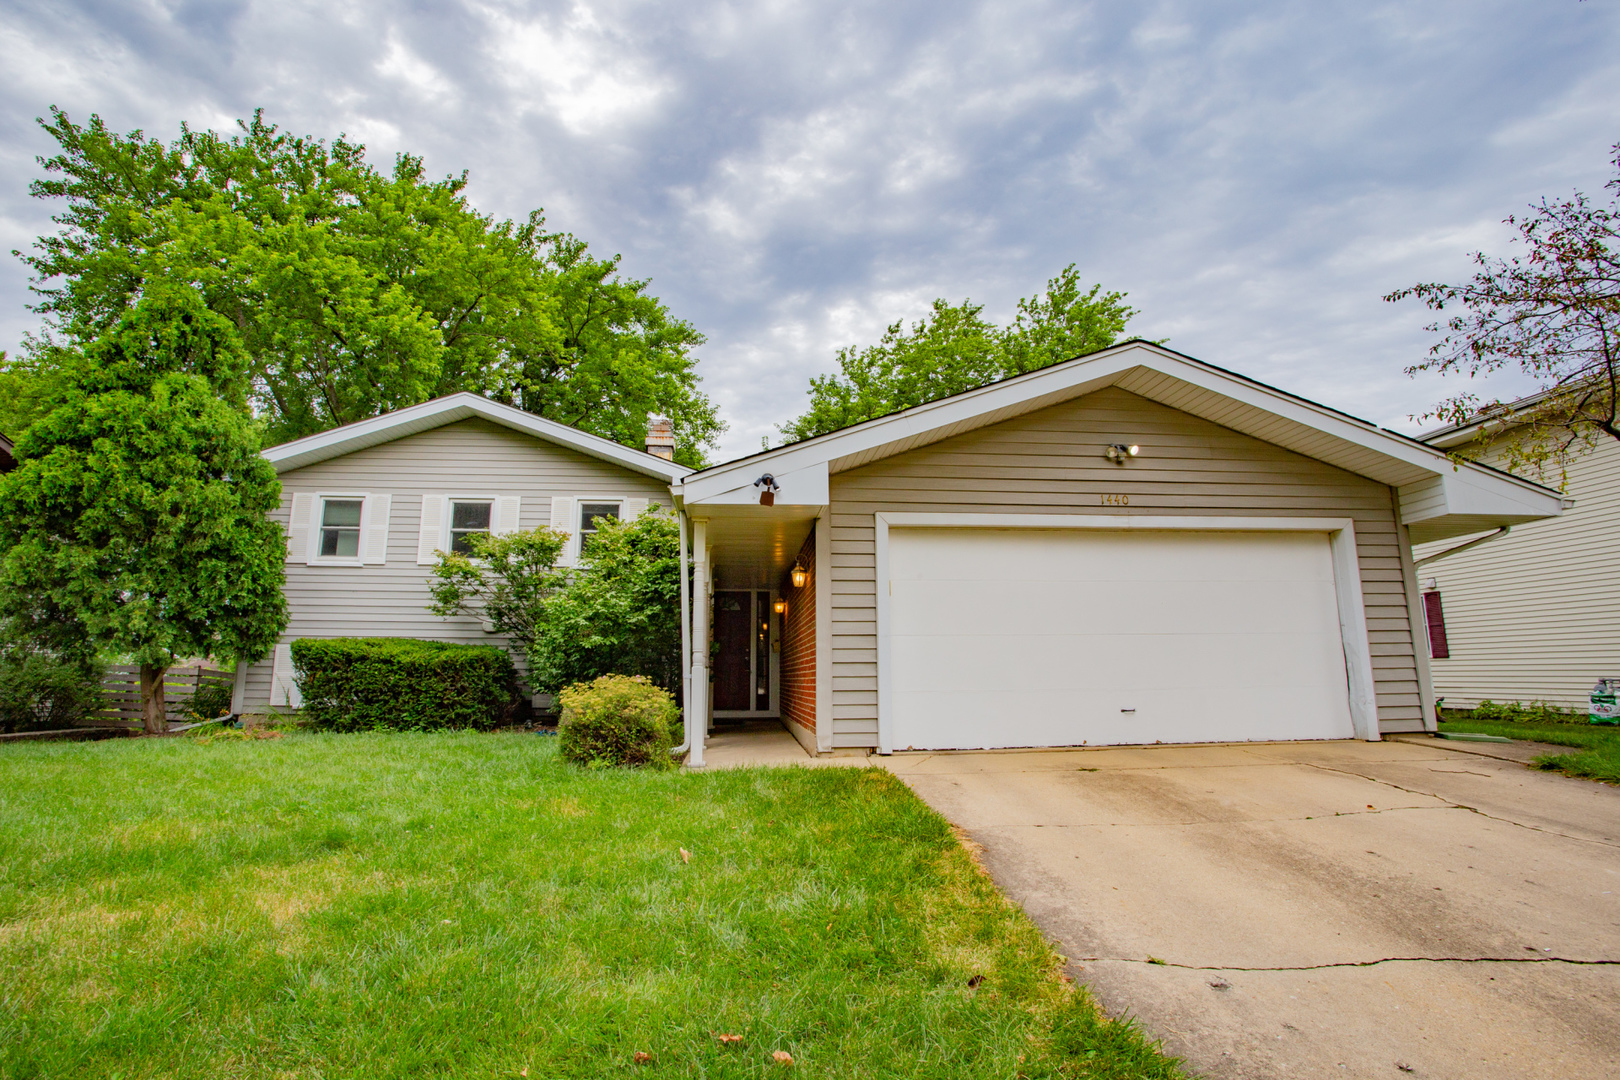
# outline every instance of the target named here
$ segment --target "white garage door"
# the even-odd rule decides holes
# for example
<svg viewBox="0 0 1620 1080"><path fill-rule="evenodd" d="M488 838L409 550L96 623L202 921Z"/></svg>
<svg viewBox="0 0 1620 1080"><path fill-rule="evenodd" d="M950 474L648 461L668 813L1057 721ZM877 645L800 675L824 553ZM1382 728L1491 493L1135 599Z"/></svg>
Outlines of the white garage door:
<svg viewBox="0 0 1620 1080"><path fill-rule="evenodd" d="M1340 738L1353 736L1329 539L1324 533L893 528L889 535L889 708L895 749L929 749Z"/></svg>

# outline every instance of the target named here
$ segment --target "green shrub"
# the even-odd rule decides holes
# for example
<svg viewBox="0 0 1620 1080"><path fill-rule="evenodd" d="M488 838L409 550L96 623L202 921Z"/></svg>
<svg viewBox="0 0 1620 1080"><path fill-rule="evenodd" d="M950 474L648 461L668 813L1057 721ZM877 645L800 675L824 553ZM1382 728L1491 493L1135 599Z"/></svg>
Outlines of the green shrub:
<svg viewBox="0 0 1620 1080"><path fill-rule="evenodd" d="M186 711L199 720L211 720L230 713L232 702L232 691L230 687L219 683L207 683L200 688L187 704Z"/></svg>
<svg viewBox="0 0 1620 1080"><path fill-rule="evenodd" d="M1474 709L1465 714L1468 719L1483 721L1522 723L1586 723L1588 718L1584 712L1570 711L1544 701L1533 701L1528 706L1519 702L1499 703L1486 699L1479 702Z"/></svg>
<svg viewBox="0 0 1620 1080"><path fill-rule="evenodd" d="M456 644L401 638L296 639L290 648L303 697L304 717L312 726L340 731L388 729L427 730L494 727L507 718L517 695L515 670L505 651L493 646Z"/></svg>
<svg viewBox="0 0 1620 1080"><path fill-rule="evenodd" d="M0 654L0 733L70 728L104 707L103 672L99 665L90 662L76 663L24 647L14 647Z"/></svg>
<svg viewBox="0 0 1620 1080"><path fill-rule="evenodd" d="M672 696L645 676L603 675L588 683L578 683L564 688L558 696L562 707L559 734L560 751L565 760L589 767L618 766L673 767L671 732L678 712Z"/></svg>

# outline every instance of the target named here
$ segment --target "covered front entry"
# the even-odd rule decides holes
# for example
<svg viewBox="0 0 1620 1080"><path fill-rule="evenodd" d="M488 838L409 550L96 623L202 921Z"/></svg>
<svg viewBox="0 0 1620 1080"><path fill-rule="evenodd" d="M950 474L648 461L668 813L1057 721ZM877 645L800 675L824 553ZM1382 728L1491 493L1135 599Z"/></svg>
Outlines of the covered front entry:
<svg viewBox="0 0 1620 1080"><path fill-rule="evenodd" d="M887 530L887 596L880 596L888 720L893 750L1348 738L1354 733L1332 544L1327 531L1256 531L897 527Z"/></svg>
<svg viewBox="0 0 1620 1080"><path fill-rule="evenodd" d="M739 719L774 715L778 641L773 634L772 594L770 590L737 590L721 589L714 592L712 626L716 648L713 663L713 708L716 719Z"/></svg>

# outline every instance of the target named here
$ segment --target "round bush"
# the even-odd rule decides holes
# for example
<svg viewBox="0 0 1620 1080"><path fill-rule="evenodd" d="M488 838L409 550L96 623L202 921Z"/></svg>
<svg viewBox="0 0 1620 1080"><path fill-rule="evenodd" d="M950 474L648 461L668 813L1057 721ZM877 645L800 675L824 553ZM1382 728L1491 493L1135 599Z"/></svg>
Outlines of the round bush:
<svg viewBox="0 0 1620 1080"><path fill-rule="evenodd" d="M565 760L588 767L629 766L656 768L673 768L671 730L678 711L671 695L644 676L604 675L588 683L577 683L562 690L558 696L562 707L559 732L559 749Z"/></svg>

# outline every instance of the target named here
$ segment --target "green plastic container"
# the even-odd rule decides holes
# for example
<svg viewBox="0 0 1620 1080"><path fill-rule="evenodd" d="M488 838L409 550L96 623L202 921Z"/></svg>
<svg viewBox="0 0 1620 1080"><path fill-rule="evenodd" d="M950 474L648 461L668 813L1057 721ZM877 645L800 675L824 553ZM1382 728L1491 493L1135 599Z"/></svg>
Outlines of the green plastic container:
<svg viewBox="0 0 1620 1080"><path fill-rule="evenodd" d="M1599 679L1590 696L1589 720L1591 724L1620 725L1620 703L1617 703L1617 691L1620 691L1620 678Z"/></svg>

